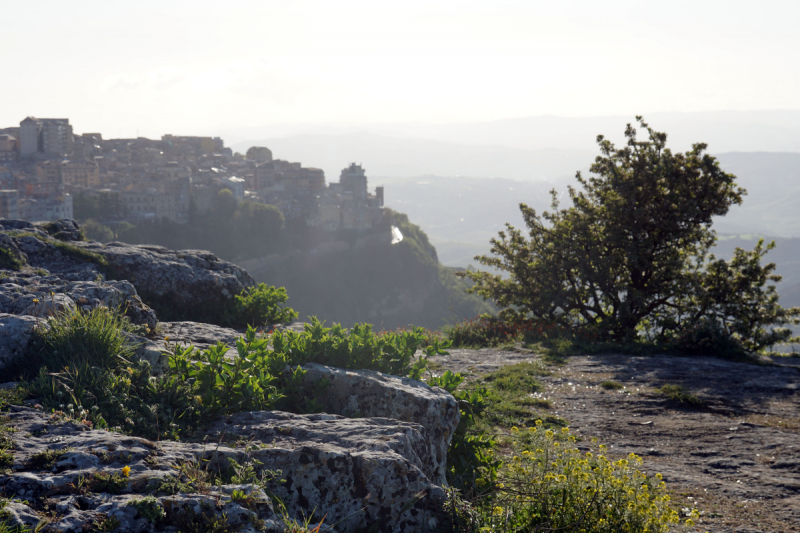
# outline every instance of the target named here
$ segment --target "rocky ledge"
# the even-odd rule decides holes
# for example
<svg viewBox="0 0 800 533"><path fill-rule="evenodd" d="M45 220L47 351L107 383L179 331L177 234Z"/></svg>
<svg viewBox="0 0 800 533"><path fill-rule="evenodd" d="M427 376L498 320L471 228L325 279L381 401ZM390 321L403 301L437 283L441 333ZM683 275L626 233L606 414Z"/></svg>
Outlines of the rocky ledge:
<svg viewBox="0 0 800 533"><path fill-rule="evenodd" d="M11 441L11 462L0 476L0 496L7 499L4 521L33 528L46 518L46 531L78 532L100 530L123 532L210 530L224 523L229 531L284 531L284 515L301 522L306 517L344 532L364 527L379 531L404 532L435 528L443 506L447 449L460 417L456 400L445 391L416 381L371 371L348 371L309 363L304 379L311 381L325 380L329 385L322 403L326 414L298 415L281 412L244 412L210 422L204 440L188 442L158 442L93 428L70 419L62 413L47 413L32 400L5 413L5 438ZM220 342L231 346L242 332L196 321L224 309L241 290L254 284L247 272L204 251L172 251L160 247L82 242L79 226L69 219L46 225L0 219L0 384L13 380L12 370L24 357L34 327L45 327L50 316L73 308L120 307L148 336L129 336L139 356L148 360L156 371L163 367L165 341L204 348ZM274 506L273 495L282 503L283 508Z"/></svg>

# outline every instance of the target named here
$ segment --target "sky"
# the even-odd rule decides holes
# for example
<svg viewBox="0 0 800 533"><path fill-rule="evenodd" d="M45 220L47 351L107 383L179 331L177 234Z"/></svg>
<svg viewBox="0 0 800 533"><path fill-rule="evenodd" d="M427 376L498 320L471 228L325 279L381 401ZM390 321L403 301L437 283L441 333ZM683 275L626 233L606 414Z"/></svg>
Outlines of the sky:
<svg viewBox="0 0 800 533"><path fill-rule="evenodd" d="M542 115L575 116L633 115L667 111L800 110L800 2L794 1L548 1L321 1L130 1L41 0L4 3L0 29L6 48L0 74L0 127L15 126L26 116L69 118L76 133L101 132L107 137L160 136L165 133L199 135L274 124L367 124L401 122L458 123Z"/></svg>

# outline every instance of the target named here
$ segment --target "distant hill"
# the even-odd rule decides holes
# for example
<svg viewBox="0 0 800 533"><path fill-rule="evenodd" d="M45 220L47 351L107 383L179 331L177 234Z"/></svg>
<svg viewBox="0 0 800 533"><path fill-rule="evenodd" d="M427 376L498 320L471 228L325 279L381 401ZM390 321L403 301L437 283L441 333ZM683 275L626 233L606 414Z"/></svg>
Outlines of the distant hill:
<svg viewBox="0 0 800 533"><path fill-rule="evenodd" d="M737 176L739 184L748 190L748 194L744 198L743 205L732 208L728 215L717 220L714 227L719 231L726 233L756 233L786 237L800 237L800 153L778 153L764 152L742 153L725 153L717 155L722 169Z"/></svg>
<svg viewBox="0 0 800 533"><path fill-rule="evenodd" d="M302 162L304 166L322 168L325 172L328 181L336 181L342 168L351 162L361 163L367 171L371 186L379 185L388 179L426 174L451 176L502 177L525 181L538 181L573 175L577 169L588 168L595 156L589 150L566 149L523 149L497 145L475 146L423 139L393 137L365 132L334 134L306 134L287 137L249 141L233 145L233 150L244 153L250 146L265 146L271 149L276 158Z"/></svg>
<svg viewBox="0 0 800 533"><path fill-rule="evenodd" d="M573 178L563 178L547 182L525 182L507 179L465 178L425 176L388 181L386 187L386 201L389 206L406 213L425 230L436 247L442 264L450 266L476 266L471 257L488 252L490 239L508 222L517 227L523 226L517 205L523 201L539 211L550 209L549 189L555 188L563 193L567 185L575 183ZM757 234L778 237L778 247L767 257L779 265L779 271L786 278L782 289L800 281L800 154L759 152L718 154L721 168L736 175L740 184L748 190L743 205L733 207L727 216L715 219L714 228L722 234L750 235L744 238L726 240L721 243L721 255L729 255L736 244L749 248L755 244ZM800 287L797 287L798 302L800 306Z"/></svg>
<svg viewBox="0 0 800 533"><path fill-rule="evenodd" d="M223 138L250 139L234 143L232 148L243 153L252 145L265 145L271 148L276 157L295 160L324 169L329 178L335 178L341 168L354 159L364 163L369 175L393 177L432 174L449 176L498 177L517 179L552 179L562 175L573 175L576 170L587 167L596 154L596 136L601 134L618 143L622 142L625 125L634 122L635 116L563 117L538 116L479 122L435 124L401 123L346 125L309 124L303 125L272 125L259 128L235 129L222 132ZM685 151L698 142L707 143L712 153L739 152L800 152L800 111L771 110L767 111L730 111L691 113L645 113L645 118L655 130L667 132L669 145L674 149Z"/></svg>

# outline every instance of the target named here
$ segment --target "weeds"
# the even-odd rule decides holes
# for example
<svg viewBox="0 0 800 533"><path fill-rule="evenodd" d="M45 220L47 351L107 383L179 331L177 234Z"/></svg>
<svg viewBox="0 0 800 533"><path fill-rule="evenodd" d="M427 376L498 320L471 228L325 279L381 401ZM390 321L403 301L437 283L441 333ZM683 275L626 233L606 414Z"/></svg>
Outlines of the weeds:
<svg viewBox="0 0 800 533"><path fill-rule="evenodd" d="M92 492L106 492L112 494L119 494L128 486L128 476L122 473L118 472L109 473L105 472L95 472L89 482Z"/></svg>
<svg viewBox="0 0 800 533"><path fill-rule="evenodd" d="M135 499L127 503L126 506L134 507L137 511L137 517L143 518L152 524L155 524L164 520L166 516L166 513L163 507L159 502L158 499L152 496L146 496L146 497Z"/></svg>
<svg viewBox="0 0 800 533"><path fill-rule="evenodd" d="M672 401L691 407L702 407L706 405L706 401L692 393L685 390L682 386L673 384L666 384L657 390Z"/></svg>
<svg viewBox="0 0 800 533"><path fill-rule="evenodd" d="M50 470L54 467L56 462L65 454L71 450L69 447L64 449L47 449L32 455L26 462L26 467L32 470Z"/></svg>
<svg viewBox="0 0 800 533"><path fill-rule="evenodd" d="M105 515L101 513L92 525L95 531L106 532L112 532L120 526L120 520L115 517Z"/></svg>

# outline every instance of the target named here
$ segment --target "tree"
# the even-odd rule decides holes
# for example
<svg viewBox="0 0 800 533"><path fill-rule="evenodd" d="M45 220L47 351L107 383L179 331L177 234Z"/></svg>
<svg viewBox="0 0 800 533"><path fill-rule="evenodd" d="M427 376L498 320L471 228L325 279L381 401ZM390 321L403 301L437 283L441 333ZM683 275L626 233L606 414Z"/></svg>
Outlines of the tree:
<svg viewBox="0 0 800 533"><path fill-rule="evenodd" d="M775 340L777 336L765 332L772 324L782 325L795 320L800 310L780 310L774 288L764 288L765 282L780 279L772 274L775 265L760 266L759 260L766 251L760 248L751 253L742 251L729 263L708 255L717 235L711 228L712 217L725 215L733 204L740 204L746 191L735 184L735 176L721 171L715 158L705 153L706 144L695 144L689 152L675 154L666 147L666 134L652 130L640 117L636 119L649 136L647 141L637 141L636 129L629 124L625 130L626 147L618 149L601 135L596 138L601 152L589 170L594 175L586 179L579 173L575 176L582 189L568 188L572 207L560 209L553 190L553 211L540 215L524 204L519 204L529 236L509 225L492 240L491 256L475 257L480 263L506 273L466 272L460 274L476 282L471 291L495 300L503 309L502 314L507 318L527 316L552 321L565 327L590 329L606 340L628 341L636 338L642 330L662 338L710 319L739 337L760 336L761 341L749 345L761 348L765 339ZM747 302L770 302L772 310L758 318L745 319ZM727 290L746 287L751 295L738 302Z"/></svg>

